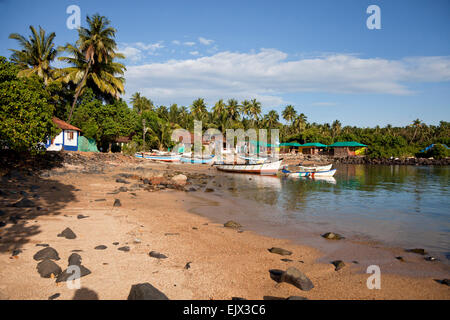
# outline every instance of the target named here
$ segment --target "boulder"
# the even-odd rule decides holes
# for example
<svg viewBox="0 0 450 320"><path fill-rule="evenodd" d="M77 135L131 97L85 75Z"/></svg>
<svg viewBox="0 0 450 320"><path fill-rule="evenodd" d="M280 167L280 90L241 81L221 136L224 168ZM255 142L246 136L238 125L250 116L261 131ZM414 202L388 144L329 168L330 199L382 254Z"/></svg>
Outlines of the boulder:
<svg viewBox="0 0 450 320"><path fill-rule="evenodd" d="M118 249L118 250L126 252L130 251L130 248L128 246L124 246L119 248Z"/></svg>
<svg viewBox="0 0 450 320"><path fill-rule="evenodd" d="M132 286L128 297L128 300L169 300L167 296L163 293L148 283L140 283L142 284L137 284Z"/></svg>
<svg viewBox="0 0 450 320"><path fill-rule="evenodd" d="M49 259L44 259L44 260L38 263L37 268L38 273L44 278L49 278L53 275L54 277L58 277L60 274L62 270L61 269L56 263Z"/></svg>
<svg viewBox="0 0 450 320"><path fill-rule="evenodd" d="M76 273L73 268L77 266L75 265L70 265L71 270L67 269L60 273L56 280L56 283L64 282L70 279L68 278L70 277L72 281L90 274L92 272L91 271L82 265L78 265L79 269L79 276L78 276L74 273Z"/></svg>
<svg viewBox="0 0 450 320"><path fill-rule="evenodd" d="M183 186L186 185L187 179L187 177L186 176L182 174L179 174L171 178L172 183L179 186Z"/></svg>
<svg viewBox="0 0 450 320"><path fill-rule="evenodd" d="M68 265L76 265L80 266L82 261L82 259L80 255L76 253L72 253L69 258L68 261Z"/></svg>
<svg viewBox="0 0 450 320"><path fill-rule="evenodd" d="M314 286L310 279L303 273L294 267L290 267L286 271L275 269L269 270L271 279L279 283L285 282L291 284L304 291L308 291L315 287Z"/></svg>
<svg viewBox="0 0 450 320"><path fill-rule="evenodd" d="M60 258L57 251L53 248L51 247L47 247L37 252L33 257L34 260L38 261L47 259L54 260L60 260Z"/></svg>
<svg viewBox="0 0 450 320"><path fill-rule="evenodd" d="M121 203L119 199L115 199L113 206L114 207L121 207Z"/></svg>
<svg viewBox="0 0 450 320"><path fill-rule="evenodd" d="M335 271L339 271L341 269L345 266L345 263L341 260L338 260L330 262L335 266Z"/></svg>
<svg viewBox="0 0 450 320"><path fill-rule="evenodd" d="M67 239L75 239L76 237L75 233L69 228L64 229L61 233L56 236L61 237L63 237Z"/></svg>
<svg viewBox="0 0 450 320"><path fill-rule="evenodd" d="M331 232L328 232L322 235L321 236L326 239L333 240L340 240L345 238L343 237L339 234Z"/></svg>
<svg viewBox="0 0 450 320"><path fill-rule="evenodd" d="M103 245L98 245L100 246L97 246L93 249L98 250L103 250L107 249L107 246Z"/></svg>
<svg viewBox="0 0 450 320"><path fill-rule="evenodd" d="M224 227L228 228L232 228L236 229L242 227L239 223L229 220L231 221L226 222L224 225Z"/></svg>
<svg viewBox="0 0 450 320"><path fill-rule="evenodd" d="M160 259L164 259L169 258L163 254L160 253L155 251L151 251L149 254L149 256L155 258Z"/></svg>
<svg viewBox="0 0 450 320"><path fill-rule="evenodd" d="M12 207L23 208L28 208L35 207L35 203L33 201L26 198L24 198L19 201L13 204Z"/></svg>

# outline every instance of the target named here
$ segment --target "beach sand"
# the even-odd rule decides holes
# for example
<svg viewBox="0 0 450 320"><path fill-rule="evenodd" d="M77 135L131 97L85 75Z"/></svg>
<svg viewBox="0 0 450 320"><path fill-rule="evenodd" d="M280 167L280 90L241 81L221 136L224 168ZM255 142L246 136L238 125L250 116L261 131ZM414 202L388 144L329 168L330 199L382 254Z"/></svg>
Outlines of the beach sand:
<svg viewBox="0 0 450 320"><path fill-rule="evenodd" d="M195 192L187 192L166 188L160 191L135 190L113 194L118 188L140 183L136 178L125 178L130 184L116 183L118 173L130 172L142 177L141 172L174 171L214 175L214 169L207 166L154 164L146 162L130 163L110 163L104 173L77 173L78 167L69 165L48 177L28 177L24 179L4 178L0 189L8 195L1 198L0 209L4 213L2 219L19 214L19 220L0 228L0 299L47 299L58 292L58 299L127 299L131 285L148 282L161 291L170 299L229 299L236 297L259 300L270 297L302 296L311 299L450 299L449 286L438 283L433 276L408 276L394 272L381 274L381 290L368 290L366 283L368 276L365 263L352 264L350 252L342 252L346 266L338 272L327 260L323 251L285 239L276 239L251 231L252 227L244 224L243 233L236 229L225 228L219 216L212 220L194 213L198 207L215 211L216 199L222 198L221 206L226 205L226 199L204 192L203 188ZM32 256L42 248L35 244L48 244L58 252L61 259L55 262L64 270L67 266L67 260L73 250L81 250L82 263L92 273L81 278L81 290L69 289L65 283L57 283L52 278L41 278L36 269L37 262ZM307 275L315 285L311 291L303 291L287 283L278 284L270 278L269 269L285 269L295 267ZM403 253L407 262L397 261L393 255L391 263L398 268L436 269L436 274L448 276L448 266L423 262L423 256ZM24 197L31 199L36 205L30 208L8 207ZM268 252L270 247L280 247L293 252L289 257ZM367 246L370 255L386 257L386 249ZM76 240L56 236L67 227L75 232ZM151 250L167 255L167 259L158 259L148 256ZM113 207L115 199L120 199L121 207ZM129 246L130 252L118 251L123 246ZM100 245L108 246L105 250L93 249ZM13 258L12 252L19 249L20 253ZM142 167L140 172L131 170L137 166ZM322 239L326 244L335 245L332 241ZM76 217L81 214L89 217L82 219ZM293 260L284 263L283 258Z"/></svg>

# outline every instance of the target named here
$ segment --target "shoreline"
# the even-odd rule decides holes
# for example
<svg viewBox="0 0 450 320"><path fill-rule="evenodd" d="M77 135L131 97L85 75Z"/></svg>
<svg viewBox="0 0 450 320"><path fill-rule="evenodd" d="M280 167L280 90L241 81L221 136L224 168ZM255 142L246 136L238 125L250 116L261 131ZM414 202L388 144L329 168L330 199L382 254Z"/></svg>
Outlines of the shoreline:
<svg viewBox="0 0 450 320"><path fill-rule="evenodd" d="M103 168L96 168L97 173L77 174L77 165L67 165L63 168L53 170L49 178L13 179L8 186L2 185L2 190L12 190L19 185L26 190L32 185L39 186L40 199L34 199L42 209L28 209L30 217L23 217L16 225L10 224L0 229L0 299L46 299L56 293L60 293L60 299L70 299L76 296L73 290L67 289L64 284L57 286L53 280L41 278L36 270L36 262L31 258L40 248L35 244L48 243L59 252L61 259L56 263L64 269L72 250L80 250L84 265L92 271L90 275L81 278L82 286L96 293L99 299L126 299L132 285L148 281L172 299L230 299L234 296L257 300L270 297L302 296L311 299L450 299L449 287L435 281L429 272L438 272L441 263L418 261L424 257L402 251L405 262L397 261L392 255L396 253L376 244L364 252L368 259L356 259L348 245L352 240L335 241L317 238L327 246L338 246L333 251L347 266L336 272L330 261L336 257L311 246L284 239L270 237L253 230L253 226L243 223L243 232L223 227L225 216L217 220L193 212L199 207L208 207L226 199L202 192L182 192L168 188L150 192L141 188L113 194L117 189L124 186L131 189L134 179L128 178L129 184L115 182L119 173L139 174L152 171L150 179L159 177L160 171L181 172L198 175L208 173L208 166L184 166L138 162L131 164L112 161ZM393 272L382 273L382 290L368 290L365 284L369 275L364 272L370 257L375 260L394 258L384 262L387 269L423 266L422 275L418 267L414 276ZM307 292L285 283L277 285L269 276L269 269L286 269L292 265L306 274L316 287ZM70 227L77 235L77 239L71 240L56 237L65 227ZM281 256L267 251L272 247L280 247L293 252L292 256ZM152 250L168 255L167 259L154 259L147 254ZM19 209L6 207L3 201L1 209L10 214ZM11 257L12 250L23 250L16 258ZM120 246L130 246L130 252L118 251ZM114 198L121 201L121 207L113 207ZM106 250L94 250L99 245L107 246ZM444 266L441 275L448 274L448 268ZM87 219L76 219L79 214L86 215ZM29 233L18 232L18 225ZM62 193L67 197L63 202L60 198ZM389 253L380 256L381 249ZM132 170L144 166L142 171ZM282 261L283 257L293 261ZM16 201L20 195L14 194ZM351 261L359 260L358 265ZM356 244L367 248L365 244Z"/></svg>

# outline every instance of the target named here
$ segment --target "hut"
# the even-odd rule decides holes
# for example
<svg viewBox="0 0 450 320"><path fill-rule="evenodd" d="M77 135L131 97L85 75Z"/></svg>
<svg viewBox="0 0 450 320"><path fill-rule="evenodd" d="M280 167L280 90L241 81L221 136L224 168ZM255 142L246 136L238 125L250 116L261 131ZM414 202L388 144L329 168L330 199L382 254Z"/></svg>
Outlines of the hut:
<svg viewBox="0 0 450 320"><path fill-rule="evenodd" d="M328 145L326 145L319 143L308 143L301 145L300 149L303 154L316 155L322 153L327 146Z"/></svg>
<svg viewBox="0 0 450 320"><path fill-rule="evenodd" d="M57 136L47 140L45 147L48 151L58 151L63 150L74 151L78 151L78 137L81 131L80 129L56 117L53 117L52 122L62 131Z"/></svg>
<svg viewBox="0 0 450 320"><path fill-rule="evenodd" d="M336 142L331 145L327 146L331 149L330 154L334 156L335 157L340 157L355 156L363 154L365 149L368 146L354 141L351 141L347 142Z"/></svg>
<svg viewBox="0 0 450 320"><path fill-rule="evenodd" d="M299 147L303 146L302 145L296 142L285 142L287 143L282 143L280 144L280 148L282 153L298 153Z"/></svg>

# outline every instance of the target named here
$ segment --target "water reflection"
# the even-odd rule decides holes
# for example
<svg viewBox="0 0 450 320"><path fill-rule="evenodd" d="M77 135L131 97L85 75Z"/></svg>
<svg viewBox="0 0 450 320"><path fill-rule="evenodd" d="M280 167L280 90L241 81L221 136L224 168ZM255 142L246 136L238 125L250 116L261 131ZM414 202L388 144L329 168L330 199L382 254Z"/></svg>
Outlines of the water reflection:
<svg viewBox="0 0 450 320"><path fill-rule="evenodd" d="M327 223L333 226L335 231L363 234L370 238L392 242L399 245L417 245L441 252L448 252L450 247L450 220L449 183L450 167L385 166L349 165L339 165L334 179L292 179L234 174L224 176L232 194L277 207L282 210L287 218L292 218L297 222Z"/></svg>

